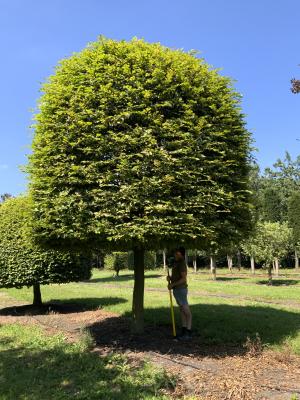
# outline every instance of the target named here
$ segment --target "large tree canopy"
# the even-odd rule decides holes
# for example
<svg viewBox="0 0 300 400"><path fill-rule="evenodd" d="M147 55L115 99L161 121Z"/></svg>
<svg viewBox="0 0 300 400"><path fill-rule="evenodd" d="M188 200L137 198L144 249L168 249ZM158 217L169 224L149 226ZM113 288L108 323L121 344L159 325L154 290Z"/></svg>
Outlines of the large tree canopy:
<svg viewBox="0 0 300 400"><path fill-rule="evenodd" d="M36 217L36 230L41 240L70 246L78 243L120 249L162 248L180 242L191 248L236 237L249 227L248 157L250 140L240 109L240 97L233 89L230 80L220 75L192 52L188 53L135 39L129 42L102 39L62 62L44 86L36 121L33 153L30 159L31 192L35 203ZM142 260L143 256L136 254L136 259Z"/></svg>
<svg viewBox="0 0 300 400"><path fill-rule="evenodd" d="M248 217L248 165L249 139L239 107L239 96L232 90L230 82L193 55L171 50L158 44L148 44L140 40L134 40L129 43L103 39L90 45L83 51L60 63L55 73L44 86L35 131L33 154L30 159L31 187L36 205L41 232L46 238L95 241L131 249L138 242L149 248L173 241L192 242L213 237L226 226L242 227Z"/></svg>
<svg viewBox="0 0 300 400"><path fill-rule="evenodd" d="M90 278L90 263L88 259L77 254L53 250L46 250L41 248L32 241L31 232L31 207L30 202L27 197L18 197L20 198L8 199L2 204L0 204L0 287L13 287L20 288L24 286L34 286L34 303L41 303L39 284L62 283Z"/></svg>

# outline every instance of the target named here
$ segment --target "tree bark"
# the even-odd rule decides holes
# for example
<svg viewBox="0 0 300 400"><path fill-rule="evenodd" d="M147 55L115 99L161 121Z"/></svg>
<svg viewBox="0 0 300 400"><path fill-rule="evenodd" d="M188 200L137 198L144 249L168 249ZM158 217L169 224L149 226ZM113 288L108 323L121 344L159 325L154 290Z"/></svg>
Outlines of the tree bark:
<svg viewBox="0 0 300 400"><path fill-rule="evenodd" d="M237 252L237 264L238 270L241 270L242 263L241 260L241 253L239 249Z"/></svg>
<svg viewBox="0 0 300 400"><path fill-rule="evenodd" d="M270 263L267 264L268 278L268 285L272 285L272 264Z"/></svg>
<svg viewBox="0 0 300 400"><path fill-rule="evenodd" d="M164 248L163 253L163 267L165 271L167 267L166 258L166 251Z"/></svg>
<svg viewBox="0 0 300 400"><path fill-rule="evenodd" d="M133 250L134 254L134 287L133 291L132 314L132 326L131 328L132 332L138 334L143 333L144 329L144 256L145 250L142 248L136 248Z"/></svg>
<svg viewBox="0 0 300 400"><path fill-rule="evenodd" d="M277 278L279 275L279 262L278 258L275 258L274 262L275 266L275 274Z"/></svg>
<svg viewBox="0 0 300 400"><path fill-rule="evenodd" d="M251 273L254 274L255 274L255 260L253 256L252 255L250 259L251 267Z"/></svg>
<svg viewBox="0 0 300 400"><path fill-rule="evenodd" d="M299 258L297 250L295 250L295 269L299 269Z"/></svg>
<svg viewBox="0 0 300 400"><path fill-rule="evenodd" d="M106 255L102 254L98 257L100 258L100 263L99 268L104 269L105 265L105 256Z"/></svg>
<svg viewBox="0 0 300 400"><path fill-rule="evenodd" d="M196 251L193 255L193 264L194 272L197 272L197 255Z"/></svg>
<svg viewBox="0 0 300 400"><path fill-rule="evenodd" d="M188 266L188 252L186 248L185 257L185 261L187 268Z"/></svg>
<svg viewBox="0 0 300 400"><path fill-rule="evenodd" d="M232 271L233 263L233 259L231 255L227 255L227 258L228 268L230 272Z"/></svg>
<svg viewBox="0 0 300 400"><path fill-rule="evenodd" d="M210 267L213 280L216 280L216 258L213 254L211 257L210 255Z"/></svg>
<svg viewBox="0 0 300 400"><path fill-rule="evenodd" d="M33 305L38 306L42 305L42 299L41 295L40 284L37 283L33 285Z"/></svg>

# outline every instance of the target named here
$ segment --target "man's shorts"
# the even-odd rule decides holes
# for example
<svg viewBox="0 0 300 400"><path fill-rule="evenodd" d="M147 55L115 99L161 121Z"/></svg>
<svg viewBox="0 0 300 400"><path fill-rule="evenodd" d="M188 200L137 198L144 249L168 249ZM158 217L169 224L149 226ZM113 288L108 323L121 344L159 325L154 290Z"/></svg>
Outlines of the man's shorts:
<svg viewBox="0 0 300 400"><path fill-rule="evenodd" d="M187 295L188 293L188 289L186 288L173 288L173 294L176 301L179 306L188 305Z"/></svg>

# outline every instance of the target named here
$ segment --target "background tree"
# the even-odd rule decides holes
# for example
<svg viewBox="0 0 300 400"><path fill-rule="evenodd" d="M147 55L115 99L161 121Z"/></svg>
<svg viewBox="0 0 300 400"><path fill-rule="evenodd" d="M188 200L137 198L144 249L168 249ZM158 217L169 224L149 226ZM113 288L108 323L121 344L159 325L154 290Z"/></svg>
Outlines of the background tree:
<svg viewBox="0 0 300 400"><path fill-rule="evenodd" d="M292 239L294 248L295 260L295 268L298 269L299 267L299 258L300 236L300 191L299 191L292 193L292 194L289 199L288 216L288 223L292 230Z"/></svg>
<svg viewBox="0 0 300 400"><path fill-rule="evenodd" d="M291 243L291 231L286 222L281 224L278 222L273 223L271 222L259 222L256 227L255 234L246 241L243 245L244 252L258 261L263 262L268 272L269 284L272 284L272 265L274 261L276 265L276 276L279 272L279 260L286 255L290 249Z"/></svg>
<svg viewBox="0 0 300 400"><path fill-rule="evenodd" d="M1 203L13 197L11 194L7 193L4 193L0 195L0 201Z"/></svg>
<svg viewBox="0 0 300 400"><path fill-rule="evenodd" d="M275 182L270 179L266 179L264 183L264 187L262 191L262 210L261 219L265 221L272 222L283 222L285 217L285 199L282 192L278 189L278 185L273 183Z"/></svg>
<svg viewBox="0 0 300 400"><path fill-rule="evenodd" d="M272 168L266 168L262 182L262 189L264 194L263 217L266 221L273 222L283 222L288 220L288 202L290 197L293 192L300 189L300 155L294 161L287 151L283 160L279 159L274 164Z"/></svg>
<svg viewBox="0 0 300 400"><path fill-rule="evenodd" d="M291 91L295 94L300 93L300 80L294 78L291 80L292 88L291 86Z"/></svg>
<svg viewBox="0 0 300 400"><path fill-rule="evenodd" d="M143 332L144 258L145 249L157 249L181 244L191 249L202 247L210 242L248 229L249 213L248 175L249 171L249 138L240 109L240 97L232 88L231 81L213 70L193 53L186 53L135 39L129 42L118 42L101 38L98 42L91 44L84 50L61 62L53 75L44 86L36 121L33 151L30 161L31 192L35 203L35 231L38 239L51 245L59 243L67 247L81 245L121 250L134 250L133 331Z"/></svg>
<svg viewBox="0 0 300 400"><path fill-rule="evenodd" d="M245 240L242 242L241 246L243 253L249 257L250 257L251 271L252 274L256 273L255 272L255 261L259 259L260 257L260 252L258 240L258 233L257 229L253 230L252 234Z"/></svg>
<svg viewBox="0 0 300 400"><path fill-rule="evenodd" d="M113 268L114 270L117 278L119 275L120 270L128 268L128 253L126 252L116 252L115 251L114 256Z"/></svg>
<svg viewBox="0 0 300 400"><path fill-rule="evenodd" d="M33 302L36 305L40 305L42 301L41 299L40 284L64 283L86 279L90 278L90 263L88 259L77 254L52 250L43 250L37 245L33 243L30 230L31 220L31 206L27 197L20 197L6 200L0 207L0 287L13 287L20 288L24 286L32 286L34 295Z"/></svg>

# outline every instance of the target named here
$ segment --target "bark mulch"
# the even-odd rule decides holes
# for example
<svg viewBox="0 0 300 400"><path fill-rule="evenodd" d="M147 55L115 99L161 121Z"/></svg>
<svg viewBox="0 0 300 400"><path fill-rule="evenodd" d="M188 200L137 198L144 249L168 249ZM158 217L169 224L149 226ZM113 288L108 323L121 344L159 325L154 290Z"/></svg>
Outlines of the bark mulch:
<svg viewBox="0 0 300 400"><path fill-rule="evenodd" d="M177 381L173 388L165 393L172 398L177 399L193 395L195 399L204 400L291 400L292 396L296 395L300 398L300 357L294 356L288 349L284 352L278 353L263 349L259 343L248 343L244 347L230 346L206 346L201 343L199 338L195 337L191 342L185 343L174 341L170 335L170 327L166 325L147 326L145 332L142 336L133 336L130 332L130 321L126 318L99 309L93 310L85 309L78 304L51 303L41 307L33 307L10 298L4 293L0 293L0 324L9 323L34 324L41 325L48 334L62 331L69 341L77 340L80 336L83 328L89 330L95 341L95 346L92 351L104 356L109 353L117 351L125 354L134 368L147 359L156 365L164 368Z"/></svg>

